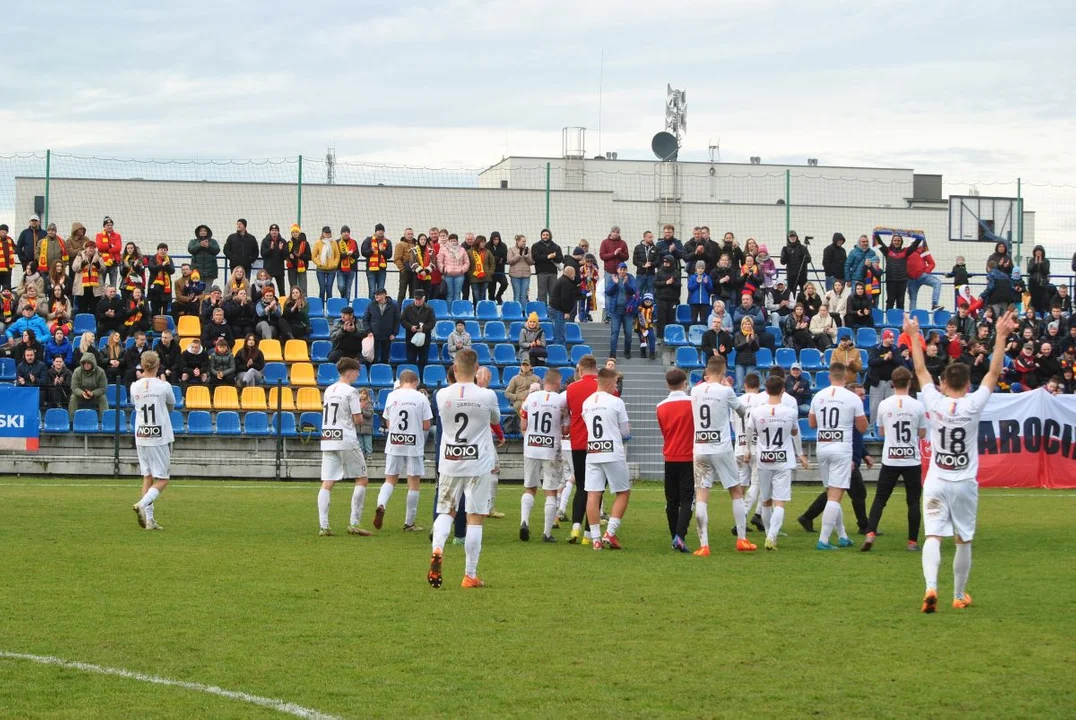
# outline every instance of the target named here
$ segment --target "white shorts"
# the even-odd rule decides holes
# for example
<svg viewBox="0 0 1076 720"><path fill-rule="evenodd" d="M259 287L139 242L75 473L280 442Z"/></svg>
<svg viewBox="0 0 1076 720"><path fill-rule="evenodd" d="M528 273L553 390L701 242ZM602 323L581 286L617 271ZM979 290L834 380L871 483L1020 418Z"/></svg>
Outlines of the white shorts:
<svg viewBox="0 0 1076 720"><path fill-rule="evenodd" d="M365 458L360 447L354 447L341 450L328 450L322 451L321 481L335 481L367 478L367 467Z"/></svg>
<svg viewBox="0 0 1076 720"><path fill-rule="evenodd" d="M932 478L929 472L923 488L922 500L925 534L944 537L957 536L968 543L973 539L975 534L978 497L978 482L973 479L953 482Z"/></svg>
<svg viewBox="0 0 1076 720"><path fill-rule="evenodd" d="M839 453L841 454L819 454L817 458L820 476L825 487L842 489L847 490L850 486L853 461L851 454Z"/></svg>
<svg viewBox="0 0 1076 720"><path fill-rule="evenodd" d="M398 477L402 475L409 477L416 477L420 478L424 477L425 472L424 459L422 456L411 456L385 455L385 475Z"/></svg>
<svg viewBox="0 0 1076 720"><path fill-rule="evenodd" d="M143 476L148 476L162 480L169 479L170 475L171 444L147 446L138 445L137 449L140 471Z"/></svg>
<svg viewBox="0 0 1076 720"><path fill-rule="evenodd" d="M437 514L446 514L455 512L458 508L461 493L465 495L465 511L469 514L487 515L492 511L497 483L495 477L490 474L479 476L452 476L441 474L438 484Z"/></svg>
<svg viewBox="0 0 1076 720"><path fill-rule="evenodd" d="M584 491L589 492L601 492L607 488L614 493L622 493L630 490L631 486L630 475L626 460L617 460L612 462L600 463L586 462L585 469Z"/></svg>
<svg viewBox="0 0 1076 720"><path fill-rule="evenodd" d="M523 472L523 483L525 488L536 488L540 486L544 491L556 491L561 486L562 478L560 463L559 459L551 459L547 460L528 457L524 457Z"/></svg>
<svg viewBox="0 0 1076 720"><path fill-rule="evenodd" d="M693 463L694 477L694 484L696 489L711 489L716 475L723 488L728 489L742 484L734 453L730 452L709 454L695 454Z"/></svg>
<svg viewBox="0 0 1076 720"><path fill-rule="evenodd" d="M760 467L757 472L761 500L772 500L786 502L791 502L792 469L764 469Z"/></svg>

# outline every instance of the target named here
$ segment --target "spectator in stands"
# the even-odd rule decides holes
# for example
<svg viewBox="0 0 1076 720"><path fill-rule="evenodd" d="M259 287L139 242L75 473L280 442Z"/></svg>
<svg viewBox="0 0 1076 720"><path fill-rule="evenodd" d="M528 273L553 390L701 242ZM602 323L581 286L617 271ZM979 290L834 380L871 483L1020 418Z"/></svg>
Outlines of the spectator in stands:
<svg viewBox="0 0 1076 720"><path fill-rule="evenodd" d="M488 289L493 267L493 258L486 245L486 237L478 234L469 252L470 268L468 272L468 277L472 298L473 307L477 308L478 301L487 299L489 291Z"/></svg>
<svg viewBox="0 0 1076 720"><path fill-rule="evenodd" d="M833 346L836 340L837 334L837 326L833 318L830 314L828 305L823 304L819 308L818 314L811 318L810 323L810 333L815 347L823 352Z"/></svg>
<svg viewBox="0 0 1076 720"><path fill-rule="evenodd" d="M680 273L681 262L684 258L684 247L680 240L674 236L675 228L672 224L665 224L662 229L662 239L657 242L657 255L662 258L663 265L665 256L672 256L673 260L673 266L678 277ZM655 277L656 285L659 281ZM660 305L660 296L658 299Z"/></svg>
<svg viewBox="0 0 1076 720"><path fill-rule="evenodd" d="M16 365L16 385L28 387L41 387L46 385L48 368L46 364L38 357L36 351L30 347L24 351L21 361Z"/></svg>
<svg viewBox="0 0 1076 720"><path fill-rule="evenodd" d="M16 289L16 295L23 301L33 293L39 296L44 295L45 281L45 276L37 271L36 266L32 265L25 271L20 284Z"/></svg>
<svg viewBox="0 0 1076 720"><path fill-rule="evenodd" d="M110 384L120 384L125 374L124 360L125 356L125 349L121 335L118 331L111 331L108 336L103 352L105 373Z"/></svg>
<svg viewBox="0 0 1076 720"><path fill-rule="evenodd" d="M62 330L56 329L51 335L44 348L44 361L51 365L54 359L58 357L69 367L74 367L74 359L73 355L74 349L72 343L67 338Z"/></svg>
<svg viewBox="0 0 1076 720"><path fill-rule="evenodd" d="M12 288L12 274L18 259L18 255L14 239L9 234L9 226L5 223L0 223L0 291L9 290Z"/></svg>
<svg viewBox="0 0 1076 720"><path fill-rule="evenodd" d="M823 268L827 293L834 288L836 281L843 281L845 277L845 270L848 257L844 248L845 238L841 232L834 232L831 244L824 249L823 256Z"/></svg>
<svg viewBox="0 0 1076 720"><path fill-rule="evenodd" d="M707 319L707 327L712 326L715 319L719 321L722 329L731 335L733 331L733 319L731 314L727 310L726 304L720 300L714 300L711 312Z"/></svg>
<svg viewBox="0 0 1076 720"><path fill-rule="evenodd" d="M124 377L124 384L129 386L142 377L142 371L141 360L142 354L150 350L150 348L146 341L146 333L139 331L134 333L134 343L125 350L124 357L123 366L125 370Z"/></svg>
<svg viewBox="0 0 1076 720"><path fill-rule="evenodd" d="M241 217L236 223L236 232L229 235L225 242L223 252L232 268L243 268L246 277L252 276L252 266L259 256L259 245L253 235L247 232L247 221Z"/></svg>
<svg viewBox="0 0 1076 720"><path fill-rule="evenodd" d="M226 321L225 312L223 308L216 308L213 312L210 322L203 325L202 332L202 345L206 348L213 348L218 339L223 339L231 346L234 342L235 335L231 328Z"/></svg>
<svg viewBox="0 0 1076 720"><path fill-rule="evenodd" d="M443 230L432 229L429 238L430 255L433 259L430 274L430 298L445 300L447 288L443 276L437 262L440 252L440 248L447 240L448 232Z"/></svg>
<svg viewBox="0 0 1076 720"><path fill-rule="evenodd" d="M908 280L908 292L911 310L917 310L917 297L920 288L925 285L932 288L931 312L942 308L940 302L942 286L942 281L933 274L936 264L934 259L925 241L917 249L908 255L906 265Z"/></svg>
<svg viewBox="0 0 1076 720"><path fill-rule="evenodd" d="M340 263L340 252L339 247L335 240L330 226L324 226L318 239L314 243L312 251L312 261L316 268L316 272L319 288L319 298L324 306L331 297Z"/></svg>
<svg viewBox="0 0 1076 720"><path fill-rule="evenodd" d="M722 318L716 318L711 316L709 328L702 334L701 347L704 366L709 357L721 355L727 359L729 353L733 346L733 337L722 325L723 320L727 315Z"/></svg>
<svg viewBox="0 0 1076 720"><path fill-rule="evenodd" d="M452 302L462 299L462 290L464 278L470 268L470 261L467 252L461 245L457 234L453 233L443 239L437 257L437 266L441 273L446 290L445 295L451 309Z"/></svg>
<svg viewBox="0 0 1076 720"><path fill-rule="evenodd" d="M750 293L756 302L761 301L763 295L762 291L763 285L761 271L756 262L755 255L746 254L740 272L739 282L741 293Z"/></svg>
<svg viewBox="0 0 1076 720"><path fill-rule="evenodd" d="M36 314L42 318L46 318L48 313L46 300L43 296L43 291L39 289L36 285L27 285L19 296L17 307L17 312L21 313L22 308L28 306L32 308Z"/></svg>
<svg viewBox="0 0 1076 720"><path fill-rule="evenodd" d="M285 264L288 253L288 243L281 235L279 225L274 223L269 226L268 232L261 242L261 253L264 269L273 279L277 292L281 293L285 292Z"/></svg>
<svg viewBox="0 0 1076 720"><path fill-rule="evenodd" d="M47 407L65 407L69 404L72 373L60 356L56 356L49 365L44 382L42 384L42 391L43 399Z"/></svg>
<svg viewBox="0 0 1076 720"><path fill-rule="evenodd" d="M785 268L788 285L790 292L799 293L807 282L808 269L812 261L809 251L799 240L798 235L795 231L790 231L786 244L782 250L780 258L781 263Z"/></svg>
<svg viewBox="0 0 1076 720"><path fill-rule="evenodd" d="M236 383L239 388L247 386L255 386L263 382L264 377L263 373L265 364L264 355L258 346L258 337L252 333L245 336L243 346L235 356L235 373Z"/></svg>
<svg viewBox="0 0 1076 720"><path fill-rule="evenodd" d="M129 299L134 289L145 291L145 259L137 245L132 242L127 242L124 248L120 270L121 275L120 286L121 294L124 299Z"/></svg>
<svg viewBox="0 0 1076 720"><path fill-rule="evenodd" d="M311 330L309 315L309 307L304 294L300 288L293 286L282 310L282 321L278 329L283 329L285 322L288 332L288 337L292 339L300 339L305 340L310 336Z"/></svg>
<svg viewBox="0 0 1076 720"><path fill-rule="evenodd" d="M249 296L251 299L256 298L260 298L266 287L276 289L272 279L268 272L263 267L257 270L254 277L250 282L250 291Z"/></svg>
<svg viewBox="0 0 1076 720"><path fill-rule="evenodd" d="M831 356L830 364L839 362L843 365L851 372L857 374L862 371L862 357L858 348L855 347L854 340L850 334L844 334L839 341Z"/></svg>
<svg viewBox="0 0 1076 720"><path fill-rule="evenodd" d="M98 300L104 293L104 286L103 277L105 269L104 263L93 240L86 240L81 249L72 260L72 270L73 280L72 295L77 300L80 313L96 314Z"/></svg>
<svg viewBox="0 0 1076 720"><path fill-rule="evenodd" d="M57 262L61 262L65 270L70 261L70 256L67 242L58 235L56 223L49 223L45 236L38 240L34 249L34 262L33 266L39 275L46 276Z"/></svg>
<svg viewBox="0 0 1076 720"><path fill-rule="evenodd" d="M987 262L993 261L997 264L998 268L1010 274L1013 266L1008 244L1003 241L997 241L994 252L989 256Z"/></svg>
<svg viewBox="0 0 1076 720"><path fill-rule="evenodd" d="M393 256L393 249L392 244L385 236L385 228L383 224L377 222L372 236L365 238L360 248L360 253L366 260L366 269L369 288L369 297L375 300L376 290L385 288L385 284L388 262Z"/></svg>
<svg viewBox="0 0 1076 720"><path fill-rule="evenodd" d="M985 290L980 296L984 303L993 308L995 315L1002 312L1011 304L1016 303L1017 297L1011 276L998 266L997 260L988 260L987 265L987 282ZM1003 243L998 244L1003 247Z"/></svg>
<svg viewBox="0 0 1076 720"><path fill-rule="evenodd" d="M84 354L88 352L94 355L97 361L98 366L102 366L104 361L103 355L97 345L94 333L87 331L82 334L75 347L73 357L77 359L83 357Z"/></svg>
<svg viewBox="0 0 1076 720"><path fill-rule="evenodd" d="M5 288L0 291L0 334L5 334L7 328L18 319L19 314L17 311L17 298L10 289Z"/></svg>
<svg viewBox="0 0 1076 720"><path fill-rule="evenodd" d="M380 287L375 290L374 301L367 307L364 317L364 322L374 340L374 363L389 363L391 344L395 338L400 322L400 313L396 305L388 296L385 287Z"/></svg>
<svg viewBox="0 0 1076 720"><path fill-rule="evenodd" d="M174 264L168 253L168 245L164 243L159 243L155 254L148 259L149 284L148 295L151 315L163 315L168 312L171 304L173 291L172 278L175 269Z"/></svg>
<svg viewBox="0 0 1076 720"><path fill-rule="evenodd" d="M225 340L219 338L214 347L214 352L210 353L208 359L208 385L213 388L220 386L233 384L236 371L236 362L230 346Z"/></svg>
<svg viewBox="0 0 1076 720"><path fill-rule="evenodd" d="M556 279L559 267L563 262L563 254L561 248L553 240L550 229L542 229L541 238L533 247L534 268L537 279L537 300L544 303L548 303L548 295Z"/></svg>
<svg viewBox="0 0 1076 720"><path fill-rule="evenodd" d="M450 358L454 363L456 355L461 349L471 347L472 339L466 329L464 320L456 320L453 332L449 334L446 343L447 351Z"/></svg>
<svg viewBox="0 0 1076 720"><path fill-rule="evenodd" d="M223 307L225 318L235 338L243 337L248 334L254 332L255 325L259 323L259 319L255 305L250 299L246 290L240 289L228 300L224 302ZM275 291L270 284L260 297L272 296L275 303Z"/></svg>
<svg viewBox="0 0 1076 720"><path fill-rule="evenodd" d="M48 300L46 318L50 333L58 329L63 331L65 335L70 333L73 328L73 313L71 303L65 294L62 286L57 284L52 286L51 294Z"/></svg>
<svg viewBox="0 0 1076 720"><path fill-rule="evenodd" d="M716 263L716 258L710 251L710 244L702 238L701 228L696 227L693 231L693 237L684 244L683 253L683 257L688 269L689 273L693 273L698 262L704 263L705 273L709 275Z"/></svg>
<svg viewBox="0 0 1076 720"><path fill-rule="evenodd" d="M57 287L63 295L70 297L72 293L73 285L73 278L67 271L67 264L62 260L57 260L52 266L46 278L46 293L50 298Z"/></svg>
<svg viewBox="0 0 1076 720"><path fill-rule="evenodd" d="M561 275L551 289L548 308L548 314L553 324L554 335L553 344L566 344L565 330L567 322L572 315L580 299L580 295L574 268L566 266Z"/></svg>
<svg viewBox="0 0 1076 720"><path fill-rule="evenodd" d="M659 257L652 232L648 230L643 235L642 241L633 250L633 263L635 266L639 294L654 293L656 269L659 263Z"/></svg>
<svg viewBox="0 0 1076 720"><path fill-rule="evenodd" d="M410 259L414 244L414 232L412 228L406 228L403 234L393 250L392 256L393 262L398 272L398 284L397 305L402 307L404 299L408 297L413 297L413 281L410 268Z"/></svg>
<svg viewBox="0 0 1076 720"><path fill-rule="evenodd" d="M1039 349L1036 355L1038 387L1046 384L1050 378L1062 375L1062 367L1061 362L1054 349L1058 346L1050 342L1044 342L1040 344Z"/></svg>
<svg viewBox="0 0 1076 720"><path fill-rule="evenodd" d="M778 271L773 259L769 256L767 246L763 244L759 246L759 250L755 260L762 278L762 288L767 290L775 286Z"/></svg>
<svg viewBox="0 0 1076 720"><path fill-rule="evenodd" d="M123 333L126 338L136 331L148 332L151 326L148 306L145 301L140 287L134 287L124 304L124 310Z"/></svg>
<svg viewBox="0 0 1076 720"><path fill-rule="evenodd" d="M328 357L330 362L335 363L343 357L358 359L362 357L362 341L369 333L367 328L360 319L356 318L352 308L349 304L341 310L341 315L332 328L330 335L332 347Z"/></svg>
<svg viewBox="0 0 1076 720"><path fill-rule="evenodd" d="M246 291L249 297L250 290L250 283L242 266L236 266L232 272L226 290L226 296L230 298L235 296L241 290Z"/></svg>
<svg viewBox="0 0 1076 720"><path fill-rule="evenodd" d="M336 280L337 288L341 297L349 301L353 298L353 288L357 285L358 263L361 255L360 246L356 240L352 238L349 226L343 225L341 229L341 237L335 241L340 259ZM283 292L283 285L278 291Z"/></svg>
<svg viewBox="0 0 1076 720"><path fill-rule="evenodd" d="M14 339L21 336L25 331L29 330L33 332L35 338L47 338L49 335L48 327L44 319L34 311L34 307L30 305L24 305L21 309L20 318L6 328L6 334L10 342L15 340Z"/></svg>
<svg viewBox="0 0 1076 720"><path fill-rule="evenodd" d="M976 324L975 319L970 316L969 312L970 306L966 304L962 304L957 306L957 316L950 318L950 322L955 322L957 332L966 337L970 337L975 334Z"/></svg>
<svg viewBox="0 0 1076 720"><path fill-rule="evenodd" d="M218 308L223 309L223 293L219 287L214 286L209 289L208 296L203 299L199 313L201 322L203 325L211 321L213 313Z"/></svg>
<svg viewBox="0 0 1076 720"><path fill-rule="evenodd" d="M108 402L105 394L108 383L105 371L97 365L97 356L93 353L87 352L82 355L79 366L71 376L71 395L68 406L69 412L72 418L77 410L88 405L96 408L99 418L108 407Z"/></svg>
<svg viewBox="0 0 1076 720"><path fill-rule="evenodd" d="M212 235L212 231L207 225L201 224L195 228L195 238L188 242L188 252L191 257L191 267L198 271L201 279L208 285L212 285L218 276L217 257L221 251L219 245Z"/></svg>
<svg viewBox="0 0 1076 720"><path fill-rule="evenodd" d="M522 328L518 340L518 353L520 361L529 360L532 365L544 365L547 354L545 333L540 325L538 316L536 312L532 312L528 317Z"/></svg>
<svg viewBox="0 0 1076 720"><path fill-rule="evenodd" d="M926 348L925 366L936 384L940 382L940 378L942 373L948 364L949 360L948 354L940 352L940 346L935 343L929 343Z"/></svg>
<svg viewBox="0 0 1076 720"><path fill-rule="evenodd" d="M35 214L30 217L28 227L21 231L16 246L16 251L19 259L24 268L24 272L34 264L34 254L40 240L46 233L40 224L40 217Z"/></svg>
<svg viewBox="0 0 1076 720"><path fill-rule="evenodd" d="M413 294L421 290L428 297L432 298L432 273L434 268L435 260L429 238L425 233L420 233L415 244L411 249L409 257Z"/></svg>
<svg viewBox="0 0 1076 720"><path fill-rule="evenodd" d="M887 329L883 331L881 344L870 351L868 360L869 372L868 379L870 414L870 423L872 427L876 422L878 405L885 399L893 394L891 379L893 370L902 365L898 349L895 345L895 336L893 330Z"/></svg>
<svg viewBox="0 0 1076 720"><path fill-rule="evenodd" d="M846 284L852 284L858 281L865 281L865 263L868 258L876 265L879 259L877 254L870 245L870 238L864 234L859 237L857 244L848 254L845 262L844 277Z"/></svg>
<svg viewBox="0 0 1076 720"><path fill-rule="evenodd" d="M163 330L153 349L157 353L160 363L157 377L168 382L174 382L178 379L180 355L179 347L172 332L168 330Z"/></svg>
<svg viewBox="0 0 1076 720"><path fill-rule="evenodd" d="M515 242L513 247L509 249L507 258L509 275L513 293L513 300L525 306L528 301L531 272L531 268L535 264L534 257L527 245L527 238L520 234L515 236Z"/></svg>
<svg viewBox="0 0 1076 720"><path fill-rule="evenodd" d="M774 287L765 292L765 309L768 316L769 324L774 327L781 327L791 314L795 304L785 281L781 279L776 282Z"/></svg>
<svg viewBox="0 0 1076 720"><path fill-rule="evenodd" d="M748 316L752 321L753 329L763 326L765 322L762 309L754 304L754 300L752 295L748 293L743 293L740 297L740 304L734 309L732 319L733 327L739 328L743 318Z"/></svg>
<svg viewBox="0 0 1076 720"><path fill-rule="evenodd" d="M875 233L872 238L882 255L886 257L885 275L886 279L886 309L897 308L903 310L905 306L905 296L907 292L909 278L907 264L908 257L916 252L923 241L922 237L915 238L909 246L904 247L904 239L901 235L893 234L888 246L883 243L879 234Z"/></svg>
<svg viewBox="0 0 1076 720"><path fill-rule="evenodd" d="M733 345L736 351L735 368L736 386L742 389L744 377L748 374L756 371L756 354L760 347L758 336L755 331L755 324L751 316L744 316L740 321L737 331L734 336Z"/></svg>
<svg viewBox="0 0 1076 720"><path fill-rule="evenodd" d="M192 385L206 385L208 381L208 357L199 338L193 338L186 349L181 353L180 362L181 371L179 377L180 385L185 389Z"/></svg>
<svg viewBox="0 0 1076 720"><path fill-rule="evenodd" d="M505 397L512 405L515 414L518 418L522 406L531 391L533 384L541 382L533 371L531 364L527 359L521 360L520 372L509 380L505 393Z"/></svg>
<svg viewBox="0 0 1076 720"><path fill-rule="evenodd" d="M807 315L810 318L816 315L822 303L822 297L817 293L813 283L807 282L802 290L797 297L797 303L803 304Z"/></svg>
<svg viewBox="0 0 1076 720"><path fill-rule="evenodd" d="M1051 293L1050 282L1050 261L1045 256L1045 251L1043 245L1035 245L1032 252L1032 257L1028 260L1027 271L1027 287L1030 293L1032 304L1036 312L1043 313L1047 311L1049 298Z"/></svg>
<svg viewBox="0 0 1076 720"><path fill-rule="evenodd" d="M952 278L954 282L954 289L958 294L962 287L967 286L969 282L970 276L967 269L964 256L958 255L955 259L955 263L950 272L945 274L945 278Z"/></svg>
<svg viewBox="0 0 1076 720"><path fill-rule="evenodd" d="M578 278L578 289L580 297L577 310L579 322L592 322L592 313L597 310L597 302L598 282L601 275L596 258L593 254L587 254L579 271Z"/></svg>
<svg viewBox="0 0 1076 720"><path fill-rule="evenodd" d="M861 327L874 327L873 312L873 302L871 297L867 292L865 283L858 279L855 283L854 291L847 304L847 311L844 321L845 326L853 329Z"/></svg>
<svg viewBox="0 0 1076 720"><path fill-rule="evenodd" d="M311 249L306 236L297 223L293 223L290 228L290 237L287 244L287 252L285 263L290 287L300 287L305 298L308 292L307 270L311 260Z"/></svg>
<svg viewBox="0 0 1076 720"><path fill-rule="evenodd" d="M740 276L732 266L730 257L727 253L722 253L710 275L713 295L728 304L732 303L734 298L737 297L742 284Z"/></svg>
<svg viewBox="0 0 1076 720"><path fill-rule="evenodd" d="M414 294L414 302L404 309L401 315L401 322L405 329L405 334L408 362L417 365L420 377L428 361L429 349L433 330L436 324L435 314L426 301L425 291L416 290Z"/></svg>
<svg viewBox="0 0 1076 720"><path fill-rule="evenodd" d="M174 286L175 298L172 304L173 317L177 320L184 316L199 316L205 285L200 279L200 273L196 276L197 271L192 269L188 263L183 263L180 268L181 276Z"/></svg>
<svg viewBox="0 0 1076 720"><path fill-rule="evenodd" d="M571 255L564 257L564 267L571 267L576 270L577 276L579 276L579 272L583 264L586 255L580 247L576 247L572 251Z"/></svg>
<svg viewBox="0 0 1076 720"><path fill-rule="evenodd" d="M664 338L665 326L676 323L676 309L681 297L681 280L676 257L673 253L665 253L662 257L662 263L655 275L655 295L657 303L657 318L656 323L659 337Z"/></svg>
<svg viewBox="0 0 1076 720"><path fill-rule="evenodd" d="M792 364L788 375L785 379L786 392L795 399L798 406L800 418L806 417L809 413L812 396L810 377L804 374L801 363L797 362Z"/></svg>
<svg viewBox="0 0 1076 720"><path fill-rule="evenodd" d="M842 324L848 311L848 301L851 295L850 288L838 277L827 291L823 299L823 304L828 306L830 315L838 325Z"/></svg>
<svg viewBox="0 0 1076 720"><path fill-rule="evenodd" d="M625 358L631 359L631 343L632 327L639 300L634 278L628 274L628 262L620 262L616 274L611 280L607 279L605 294L605 307L610 319L610 358L615 359L619 333L623 330Z"/></svg>
<svg viewBox="0 0 1076 720"><path fill-rule="evenodd" d="M508 251L508 246L504 243L500 232L495 230L490 233L488 249L493 259L493 274L489 288L488 299L495 301L500 306L503 302L503 295L508 286L506 270Z"/></svg>
<svg viewBox="0 0 1076 720"><path fill-rule="evenodd" d="M472 260L471 252L475 244L475 234L472 232L466 232L461 242L461 246L467 254L468 260L470 263ZM472 268L469 267L468 272L463 275L463 284L461 290L461 300L467 300L471 298L470 291L470 281Z"/></svg>
<svg viewBox="0 0 1076 720"><path fill-rule="evenodd" d="M359 424L355 425L360 446L367 463L371 462L373 454L374 404L371 390L367 388L360 388L359 393L361 418Z"/></svg>
<svg viewBox="0 0 1076 720"><path fill-rule="evenodd" d="M795 349L797 353L806 348L815 346L810 330L811 319L806 313L803 303L796 303L792 313L786 318L782 329L785 346Z"/></svg>
<svg viewBox="0 0 1076 720"><path fill-rule="evenodd" d="M706 262L702 260L697 260L694 266L694 272L688 279L688 302L691 308L691 324L702 324L711 310L710 299L713 292L713 284L711 276L707 273ZM697 248L702 249L701 244Z"/></svg>

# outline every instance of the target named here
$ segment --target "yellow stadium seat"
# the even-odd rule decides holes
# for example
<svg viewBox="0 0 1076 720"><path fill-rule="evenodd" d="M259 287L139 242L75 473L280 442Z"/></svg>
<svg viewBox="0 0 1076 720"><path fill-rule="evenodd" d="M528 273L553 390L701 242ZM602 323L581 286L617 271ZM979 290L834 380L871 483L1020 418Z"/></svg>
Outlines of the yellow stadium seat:
<svg viewBox="0 0 1076 720"><path fill-rule="evenodd" d="M295 412L295 403L291 387L284 387L279 389L281 393L280 404L280 410L284 412ZM268 410L274 413L278 407L278 388L274 386L269 388L268 399ZM317 410L321 410L320 403Z"/></svg>
<svg viewBox="0 0 1076 720"><path fill-rule="evenodd" d="M293 339L286 341L284 349L284 358L286 362L309 362L310 360L308 347L306 342L302 340Z"/></svg>
<svg viewBox="0 0 1076 720"><path fill-rule="evenodd" d="M283 359L281 344L279 340L271 339L262 339L258 347L262 352L266 362L283 362L284 358Z"/></svg>
<svg viewBox="0 0 1076 720"><path fill-rule="evenodd" d="M243 411L267 411L265 391L262 387L248 386L243 388L240 400Z"/></svg>
<svg viewBox="0 0 1076 720"><path fill-rule="evenodd" d="M193 316L181 316L178 321L177 332L181 338L190 337L200 337L201 333L201 328L200 317L191 315Z"/></svg>
<svg viewBox="0 0 1076 720"><path fill-rule="evenodd" d="M314 369L311 363L296 363L291 366L290 384L293 386L316 386L317 384Z"/></svg>
<svg viewBox="0 0 1076 720"><path fill-rule="evenodd" d="M181 353L187 350L192 342L196 338L192 337L187 337L183 338L179 338L179 349Z"/></svg>
<svg viewBox="0 0 1076 720"><path fill-rule="evenodd" d="M244 338L236 338L233 345L233 355L237 355L242 348L244 344L245 340Z"/></svg>
<svg viewBox="0 0 1076 720"><path fill-rule="evenodd" d="M321 393L319 389L315 387L302 387L298 389L296 404L298 411L314 411L318 412L322 411L322 402Z"/></svg>
<svg viewBox="0 0 1076 720"><path fill-rule="evenodd" d="M213 395L213 407L217 410L232 410L239 411L240 405L237 390L234 386L226 385L215 387Z"/></svg>
<svg viewBox="0 0 1076 720"><path fill-rule="evenodd" d="M211 410L212 406L210 394L208 388L203 386L189 386L185 395L185 408L192 410Z"/></svg>

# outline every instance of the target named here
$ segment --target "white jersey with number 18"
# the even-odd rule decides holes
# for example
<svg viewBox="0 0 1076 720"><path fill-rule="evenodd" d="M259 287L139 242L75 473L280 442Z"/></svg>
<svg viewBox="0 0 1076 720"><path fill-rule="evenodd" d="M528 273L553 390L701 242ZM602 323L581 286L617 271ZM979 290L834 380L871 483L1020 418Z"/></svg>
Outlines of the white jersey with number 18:
<svg viewBox="0 0 1076 720"><path fill-rule="evenodd" d="M630 436L630 425L625 405L622 399L599 390L584 401L582 407L582 415L588 434L586 463L603 463L626 459L623 443L624 438Z"/></svg>
<svg viewBox="0 0 1076 720"><path fill-rule="evenodd" d="M990 389L983 387L958 399L948 397L940 393L932 383L922 387L920 395L928 413L932 454L927 479L934 478L947 481L977 480L978 471L978 431L981 414L991 394Z"/></svg>
<svg viewBox="0 0 1076 720"><path fill-rule="evenodd" d="M142 378L132 384L130 393L135 412L135 425L134 429L136 446L156 446L167 445L173 442L174 438L169 412L174 406L174 396L172 388L168 382L155 378Z"/></svg>
<svg viewBox="0 0 1076 720"><path fill-rule="evenodd" d="M480 476L491 473L497 462L497 454L494 447L490 425L500 423L499 405L494 391L469 383L456 383L438 391L436 400L442 432L440 447L440 471L443 476L466 477Z"/></svg>
<svg viewBox="0 0 1076 720"><path fill-rule="evenodd" d="M878 405L877 424L884 431L884 444L882 454L882 465L893 467L913 467L921 463L919 444L919 430L927 428L924 405L916 399L906 395L895 395L887 398Z"/></svg>

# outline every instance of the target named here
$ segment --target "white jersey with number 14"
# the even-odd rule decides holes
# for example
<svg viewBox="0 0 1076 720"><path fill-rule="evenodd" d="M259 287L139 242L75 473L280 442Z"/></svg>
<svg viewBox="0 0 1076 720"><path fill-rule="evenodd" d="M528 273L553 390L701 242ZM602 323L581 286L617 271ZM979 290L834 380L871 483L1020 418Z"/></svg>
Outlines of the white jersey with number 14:
<svg viewBox="0 0 1076 720"><path fill-rule="evenodd" d="M754 457L760 469L773 470L791 469L795 467L795 456L793 432L798 430L798 411L788 407L783 403L778 405L765 404L754 407L748 414L747 433L754 443Z"/></svg>

